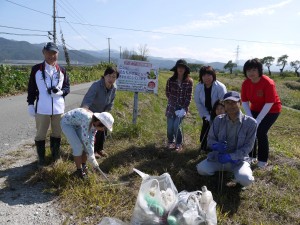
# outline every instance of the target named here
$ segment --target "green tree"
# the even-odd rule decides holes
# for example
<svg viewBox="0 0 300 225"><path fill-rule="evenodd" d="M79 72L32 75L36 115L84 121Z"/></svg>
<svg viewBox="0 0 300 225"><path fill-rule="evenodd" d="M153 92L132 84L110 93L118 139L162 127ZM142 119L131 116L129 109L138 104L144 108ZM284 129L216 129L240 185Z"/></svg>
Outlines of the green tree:
<svg viewBox="0 0 300 225"><path fill-rule="evenodd" d="M61 33L61 39L62 43L65 56L65 59L68 67L69 69L71 65L70 63L70 59L68 51L66 46L65 39L64 39L62 31L60 31Z"/></svg>
<svg viewBox="0 0 300 225"><path fill-rule="evenodd" d="M268 68L269 76L271 76L271 74L270 67L275 59L275 58L271 56L267 56L261 59L261 63L267 67Z"/></svg>
<svg viewBox="0 0 300 225"><path fill-rule="evenodd" d="M149 52L149 48L148 50L146 43L145 45L140 45L138 48L138 52L133 49L134 50L130 51L129 50L125 48L125 49L122 53L122 59L138 60L141 61L147 61Z"/></svg>
<svg viewBox="0 0 300 225"><path fill-rule="evenodd" d="M283 70L287 63L287 61L288 55L284 55L280 56L277 60L277 66L282 66L282 68L280 68L280 75L283 75Z"/></svg>
<svg viewBox="0 0 300 225"><path fill-rule="evenodd" d="M290 62L290 66L294 68L295 70L296 76L300 77L298 76L300 76L298 70L300 67L300 61L298 60Z"/></svg>
<svg viewBox="0 0 300 225"><path fill-rule="evenodd" d="M233 68L238 66L237 65L237 64L232 62L232 60L228 61L228 62L225 66L224 64L224 69L229 69L230 73L231 74L232 74Z"/></svg>
<svg viewBox="0 0 300 225"><path fill-rule="evenodd" d="M192 63L188 63L188 65L190 68L191 72L198 72L203 65L202 64Z"/></svg>

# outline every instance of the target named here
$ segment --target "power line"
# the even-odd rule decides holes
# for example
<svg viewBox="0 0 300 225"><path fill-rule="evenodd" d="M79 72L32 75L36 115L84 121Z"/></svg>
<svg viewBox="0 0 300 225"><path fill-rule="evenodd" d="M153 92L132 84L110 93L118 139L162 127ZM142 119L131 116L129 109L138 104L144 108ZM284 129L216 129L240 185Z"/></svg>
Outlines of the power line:
<svg viewBox="0 0 300 225"><path fill-rule="evenodd" d="M0 26L1 27L13 29L23 30L30 31L44 32L48 32L49 31L41 30L36 30L24 28L13 27L1 25Z"/></svg>
<svg viewBox="0 0 300 225"><path fill-rule="evenodd" d="M75 24L79 25L97 27L101 27L111 29L123 30L130 31L138 32L151 33L158 34L171 35L178 36L191 37L200 38L213 39L229 41L237 41L253 43L270 44L281 45L296 46L300 46L300 44L295 44L283 43L275 42L259 41L242 39L226 38L217 37L209 36L196 35L179 33L174 33L157 31L153 31L137 29L129 28L116 27L101 25L87 23L73 22L69 22L65 21L70 25L71 24ZM36 10L20 4L14 2L9 0L4 0L6 1L19 6L36 12L53 17L52 15L47 13Z"/></svg>
<svg viewBox="0 0 300 225"><path fill-rule="evenodd" d="M156 31L142 30L138 29L128 28L116 27L101 25L85 23L72 22L68 22L70 23L79 25L97 27L101 27L105 28L122 30L138 32L150 33L159 34L171 35L178 36L192 37L199 38L214 39L230 41L237 41L254 43L269 44L283 45L296 46L300 46L300 44L294 44L284 43L274 42L260 41L241 39L225 38L209 36L196 35L179 33L175 33Z"/></svg>
<svg viewBox="0 0 300 225"><path fill-rule="evenodd" d="M4 0L6 1L19 6L33 11L46 15L53 17L51 16L53 15L44 12L33 9L28 7L14 2L9 0Z"/></svg>
<svg viewBox="0 0 300 225"><path fill-rule="evenodd" d="M64 19L67 23L73 30L75 32L87 43L91 46L96 49L98 49L98 48L85 39L78 31L76 31L74 27L65 19Z"/></svg>
<svg viewBox="0 0 300 225"><path fill-rule="evenodd" d="M76 11L76 9L69 3L64 3L64 1L62 1L60 2L64 4L62 5L58 2L57 2L61 9L63 10L69 15L77 21L84 23L85 23L85 21L88 23L86 19L83 18L83 15L82 17L78 11ZM84 27L88 30L92 32L95 32L95 30L93 30L89 27ZM99 34L103 35L106 39L107 37L108 36L101 33ZM62 6L64 5L65 7Z"/></svg>
<svg viewBox="0 0 300 225"><path fill-rule="evenodd" d="M61 1L61 2L63 5L60 4L60 2L57 2L57 3L60 7L61 8L69 15L76 20L80 22L84 22L84 20L79 17L78 14L79 13L74 12L73 7L70 6L72 5L67 6L65 2L64 4L64 1Z"/></svg>
<svg viewBox="0 0 300 225"><path fill-rule="evenodd" d="M22 34L12 33L4 32L0 32L0 34L16 35L23 36L44 36L48 37L48 35L34 34Z"/></svg>

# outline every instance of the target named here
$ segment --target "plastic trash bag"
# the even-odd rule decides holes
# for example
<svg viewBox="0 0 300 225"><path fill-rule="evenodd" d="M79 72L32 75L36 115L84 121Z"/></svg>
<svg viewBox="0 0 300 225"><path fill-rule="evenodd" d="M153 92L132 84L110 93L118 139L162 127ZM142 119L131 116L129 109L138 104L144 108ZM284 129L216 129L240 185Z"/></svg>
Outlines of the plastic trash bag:
<svg viewBox="0 0 300 225"><path fill-rule="evenodd" d="M136 169L134 169L142 178L143 180L140 187L136 202L131 220L131 225L168 225L167 221L168 213L175 203L176 204L178 192L169 174L165 173L159 176L150 176Z"/></svg>
<svg viewBox="0 0 300 225"><path fill-rule="evenodd" d="M120 220L115 218L105 217L104 217L98 225L130 225L127 223L123 222Z"/></svg>
<svg viewBox="0 0 300 225"><path fill-rule="evenodd" d="M169 214L167 219L168 225L217 225L216 207L216 203L213 199L211 192L204 186L201 191L190 192L184 191L180 192L177 197L178 199L177 203L171 210Z"/></svg>

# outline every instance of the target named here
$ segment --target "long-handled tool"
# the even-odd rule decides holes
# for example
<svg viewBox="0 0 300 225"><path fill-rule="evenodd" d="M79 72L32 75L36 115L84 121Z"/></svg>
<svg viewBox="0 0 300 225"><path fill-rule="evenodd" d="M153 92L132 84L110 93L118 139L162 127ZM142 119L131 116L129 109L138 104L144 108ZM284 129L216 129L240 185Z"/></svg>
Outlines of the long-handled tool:
<svg viewBox="0 0 300 225"><path fill-rule="evenodd" d="M222 194L223 185L224 171L224 164L222 164L222 168L223 169L219 170L218 185L218 190L219 194Z"/></svg>
<svg viewBox="0 0 300 225"><path fill-rule="evenodd" d="M207 134L210 128L211 127L207 127L207 128L203 136L202 140L200 140L200 147L198 151L200 154L201 150L202 143L206 137Z"/></svg>
<svg viewBox="0 0 300 225"><path fill-rule="evenodd" d="M181 129L182 141L183 144L184 142L183 128L182 124L183 122L183 118L182 120L183 117L178 117L179 119L178 126L176 132L175 139L175 143L177 143L177 140L179 129Z"/></svg>

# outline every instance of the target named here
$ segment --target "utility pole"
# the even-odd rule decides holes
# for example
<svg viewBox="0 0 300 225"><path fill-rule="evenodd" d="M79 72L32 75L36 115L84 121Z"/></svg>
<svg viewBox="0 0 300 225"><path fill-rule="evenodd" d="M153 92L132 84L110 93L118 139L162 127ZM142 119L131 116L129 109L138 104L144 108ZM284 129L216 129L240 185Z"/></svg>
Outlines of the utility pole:
<svg viewBox="0 0 300 225"><path fill-rule="evenodd" d="M53 0L53 41L56 45L57 36L56 38L56 18L66 18L64 17L57 17L56 14L56 0Z"/></svg>
<svg viewBox="0 0 300 225"><path fill-rule="evenodd" d="M110 39L112 38L107 38L108 40L108 45L109 55L108 60L109 58L109 64L110 62L110 57L111 59L110 54Z"/></svg>
<svg viewBox="0 0 300 225"><path fill-rule="evenodd" d="M122 47L120 45L120 59L122 59Z"/></svg>
<svg viewBox="0 0 300 225"><path fill-rule="evenodd" d="M53 41L56 45L56 0L53 0Z"/></svg>
<svg viewBox="0 0 300 225"><path fill-rule="evenodd" d="M236 55L236 63L238 67L239 54L239 45L237 46Z"/></svg>

